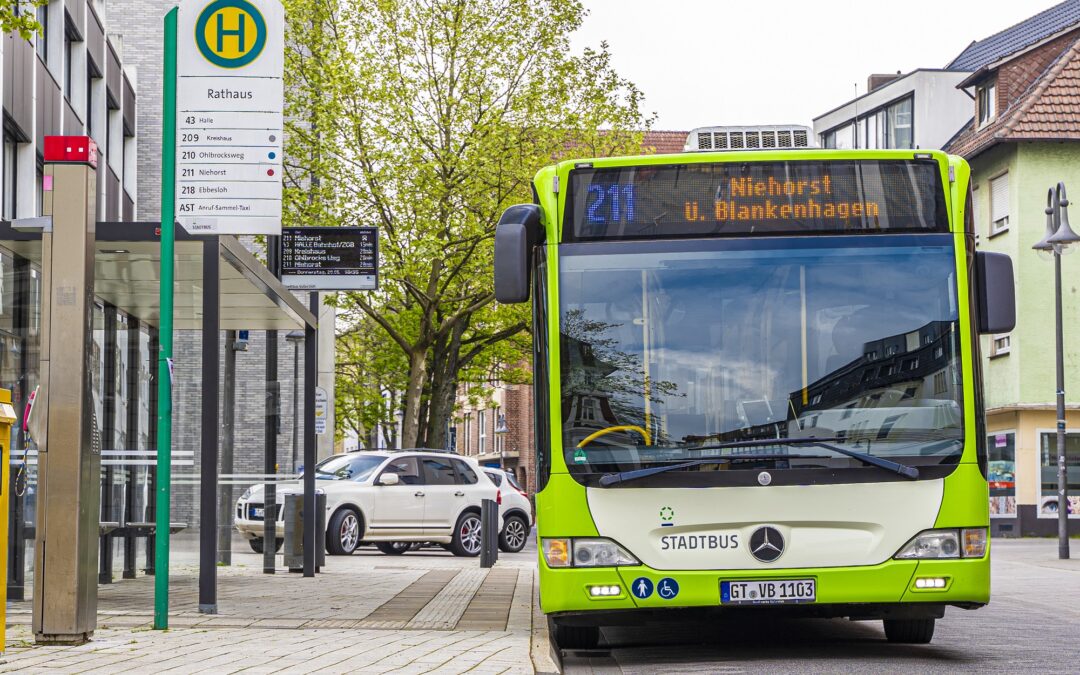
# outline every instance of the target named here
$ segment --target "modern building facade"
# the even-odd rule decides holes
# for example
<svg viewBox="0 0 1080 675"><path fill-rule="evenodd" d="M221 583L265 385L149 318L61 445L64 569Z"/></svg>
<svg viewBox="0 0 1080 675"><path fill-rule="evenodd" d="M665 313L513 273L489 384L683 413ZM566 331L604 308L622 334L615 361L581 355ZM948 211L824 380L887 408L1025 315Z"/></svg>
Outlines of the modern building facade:
<svg viewBox="0 0 1080 675"><path fill-rule="evenodd" d="M970 98L955 87L968 73L949 70L918 69L905 74L871 75L868 79L867 92L815 118L813 127L821 148L860 149L908 148L939 149L971 119Z"/></svg>
<svg viewBox="0 0 1080 675"><path fill-rule="evenodd" d="M1017 298L1017 325L1011 333L982 338L993 523L993 533L1011 535L1048 535L1056 532L1058 511L1055 382L1053 261L1031 249L1045 234L1047 190L1060 181L1080 195L1080 1L1069 0L983 40L971 44L950 65L970 73L958 85L968 96L971 121L944 149L967 159L972 168L974 222L981 249L1009 254L1013 261ZM1067 410L1067 448L1072 532L1080 532L1080 344L1075 331L1080 324L1080 260L1069 256L1062 258Z"/></svg>
<svg viewBox="0 0 1080 675"><path fill-rule="evenodd" d="M43 30L28 40L11 33L0 39L0 88L3 110L2 126L3 148L0 166L0 227L6 234L0 240L0 387L12 390L13 401L20 415L30 392L39 384L41 293L40 248L11 237L10 220L41 216L44 196L53 187L44 174L44 137L57 135L92 136L98 147L96 219L122 229L134 218L137 193L135 73L123 62L120 37L107 30L104 2L89 0L53 0L33 10ZM94 302L91 359L92 409L103 458L102 521L110 521L118 508L145 515L147 507L147 467L123 461L153 447L154 428L151 371L158 338L154 325L100 297ZM23 579L31 577L37 480L36 446L15 433L10 491L8 583L10 599L24 598Z"/></svg>

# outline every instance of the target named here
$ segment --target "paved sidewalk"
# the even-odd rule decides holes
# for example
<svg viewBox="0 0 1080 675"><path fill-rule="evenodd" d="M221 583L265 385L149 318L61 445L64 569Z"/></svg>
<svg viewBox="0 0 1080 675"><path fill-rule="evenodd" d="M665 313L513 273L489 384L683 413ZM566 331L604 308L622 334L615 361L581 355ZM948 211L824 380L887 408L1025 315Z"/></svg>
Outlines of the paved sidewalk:
<svg viewBox="0 0 1080 675"><path fill-rule="evenodd" d="M198 569L180 547L170 580L170 631L152 631L153 576L99 586L99 624L93 642L79 647L37 647L32 643L30 602L9 603L7 652L0 662L0 672L201 672L224 673L238 672L493 673L533 673L530 644L536 580L535 547L514 555L502 554L495 569L482 570L476 558L456 558L440 549L427 549L392 558L366 548L351 557L329 557L322 573L309 580L280 568L275 575L262 574L261 555L234 552L234 566L218 568L218 615L198 614Z"/></svg>

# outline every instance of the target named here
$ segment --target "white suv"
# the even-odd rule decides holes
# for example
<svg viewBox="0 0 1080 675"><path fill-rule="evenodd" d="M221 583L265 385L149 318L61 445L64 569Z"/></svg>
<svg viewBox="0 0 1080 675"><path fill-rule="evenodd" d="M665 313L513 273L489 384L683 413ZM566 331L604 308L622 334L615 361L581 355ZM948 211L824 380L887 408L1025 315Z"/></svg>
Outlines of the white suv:
<svg viewBox="0 0 1080 675"><path fill-rule="evenodd" d="M498 490L474 459L431 450L362 451L332 456L315 467L318 489L326 494L327 504L326 548L331 555L350 555L362 541L372 543L386 554L399 554L408 550L410 542L434 542L443 544L457 556L477 556L481 549L481 504L483 499L498 499ZM258 552L263 548L263 490L261 484L246 491L236 505L236 526ZM288 482L276 486L278 533L283 533L283 504L285 495L302 492L301 482Z"/></svg>

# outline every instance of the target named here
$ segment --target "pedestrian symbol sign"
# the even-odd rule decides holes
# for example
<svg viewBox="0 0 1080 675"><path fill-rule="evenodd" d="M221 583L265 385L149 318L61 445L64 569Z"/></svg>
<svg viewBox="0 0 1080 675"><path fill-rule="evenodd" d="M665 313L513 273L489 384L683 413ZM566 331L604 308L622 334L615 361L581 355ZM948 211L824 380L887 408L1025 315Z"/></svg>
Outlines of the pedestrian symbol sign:
<svg viewBox="0 0 1080 675"><path fill-rule="evenodd" d="M638 599L645 599L651 596L653 592L653 583L648 577L640 577L635 579L631 585L631 591Z"/></svg>
<svg viewBox="0 0 1080 675"><path fill-rule="evenodd" d="M267 25L262 15L255 6L245 0L216 0L204 8L197 18L195 29L195 43L200 53L210 62L222 68L238 68L249 64L259 56L266 43Z"/></svg>

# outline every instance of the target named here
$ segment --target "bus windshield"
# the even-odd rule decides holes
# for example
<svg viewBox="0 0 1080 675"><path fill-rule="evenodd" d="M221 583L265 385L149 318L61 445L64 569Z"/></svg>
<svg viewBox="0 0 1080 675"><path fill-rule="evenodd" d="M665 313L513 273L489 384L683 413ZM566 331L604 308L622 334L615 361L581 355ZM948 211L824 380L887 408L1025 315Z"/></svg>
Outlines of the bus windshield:
<svg viewBox="0 0 1080 675"><path fill-rule="evenodd" d="M956 463L962 450L961 374L955 251L950 234L790 237L568 244L561 247L559 282L562 421L562 439L567 466L576 474L631 470L712 456L737 457L740 449L708 449L744 440L778 439L768 453L830 455L819 448L783 444L783 439L814 437L831 439L857 451L918 464ZM838 454L835 460L808 459L774 466L860 466ZM755 463L724 462L695 464L693 471L739 470Z"/></svg>

